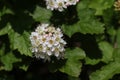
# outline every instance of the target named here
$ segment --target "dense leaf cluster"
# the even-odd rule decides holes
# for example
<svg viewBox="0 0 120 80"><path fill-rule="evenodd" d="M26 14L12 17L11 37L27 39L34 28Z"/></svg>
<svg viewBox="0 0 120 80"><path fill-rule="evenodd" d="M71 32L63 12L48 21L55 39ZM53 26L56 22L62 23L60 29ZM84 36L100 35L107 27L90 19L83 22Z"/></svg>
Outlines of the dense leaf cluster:
<svg viewBox="0 0 120 80"><path fill-rule="evenodd" d="M0 0L0 80L17 80L21 79L32 80L53 80L53 78L56 80L118 80L120 79L119 75L120 71L120 25L119 21L120 16L120 12L114 10L114 0L80 0L77 5L71 6L70 6L62 12L56 11L51 11L47 9L46 8L45 1L43 0ZM31 45L30 42L29 38L30 34L36 27L36 26L41 23L49 23L53 25L57 26L61 28L64 34L64 38L67 42L65 54L64 59L57 60L53 56L51 62L45 62L41 59L39 60L35 58L30 50Z"/></svg>

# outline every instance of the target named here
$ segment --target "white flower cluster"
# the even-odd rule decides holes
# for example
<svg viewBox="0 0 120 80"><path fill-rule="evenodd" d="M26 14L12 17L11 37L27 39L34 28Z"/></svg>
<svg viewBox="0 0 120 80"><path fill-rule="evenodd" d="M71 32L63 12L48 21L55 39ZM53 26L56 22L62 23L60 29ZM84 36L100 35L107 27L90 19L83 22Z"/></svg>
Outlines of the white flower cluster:
<svg viewBox="0 0 120 80"><path fill-rule="evenodd" d="M52 10L56 9L61 12L62 10L63 12L64 8L68 8L66 7L72 5L76 5L76 3L80 0L44 0L46 1L47 9L51 9Z"/></svg>
<svg viewBox="0 0 120 80"><path fill-rule="evenodd" d="M62 39L63 35L61 30L60 28L56 28L48 24L43 24L39 25L36 29L34 33L33 31L30 36L31 43L32 45L31 50L32 48L32 52L36 53L34 54L36 58L41 58L46 60L50 60L50 56L56 56L59 60L59 58L63 57L65 49L64 48L65 44L66 46L66 42Z"/></svg>

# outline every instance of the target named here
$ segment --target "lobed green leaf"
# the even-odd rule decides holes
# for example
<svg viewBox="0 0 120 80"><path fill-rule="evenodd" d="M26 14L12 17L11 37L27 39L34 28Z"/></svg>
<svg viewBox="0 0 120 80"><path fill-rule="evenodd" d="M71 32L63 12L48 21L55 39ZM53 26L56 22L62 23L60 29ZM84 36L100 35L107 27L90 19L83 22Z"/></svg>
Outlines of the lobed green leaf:
<svg viewBox="0 0 120 80"><path fill-rule="evenodd" d="M82 49L78 48L76 48L72 50L71 49L67 49L65 54L65 58L67 58L66 64L60 69L60 71L66 73L71 76L76 77L78 77L80 75L82 64L79 60L82 59L86 58L85 57L85 53Z"/></svg>
<svg viewBox="0 0 120 80"><path fill-rule="evenodd" d="M95 16L96 15L103 15L103 11L107 9L112 7L113 5L114 0L91 0L89 6L91 8L96 10Z"/></svg>
<svg viewBox="0 0 120 80"><path fill-rule="evenodd" d="M8 71L12 70L13 66L13 63L20 62L22 60L17 58L16 58L14 54L10 52L11 53L8 53L5 55L0 58L2 59L0 59L4 66L3 65L3 69Z"/></svg>
<svg viewBox="0 0 120 80"><path fill-rule="evenodd" d="M102 61L108 63L109 61L113 61L113 54L114 48L107 42L104 41L99 43L99 47L102 52L102 57L103 55L102 60Z"/></svg>
<svg viewBox="0 0 120 80"><path fill-rule="evenodd" d="M36 9L35 9L33 14L29 14L34 18L35 21L44 22L49 22L50 17L51 19L52 13L50 10L42 8L43 7L37 6L36 5Z"/></svg>
<svg viewBox="0 0 120 80"><path fill-rule="evenodd" d="M10 32L8 33L11 45L11 47L14 51L16 49L22 54L28 56L32 56L32 54L30 50L30 46L29 33L25 31L24 32L22 35L18 33L13 30L10 30L12 31L8 31Z"/></svg>
<svg viewBox="0 0 120 80"><path fill-rule="evenodd" d="M85 64L90 65L95 65L97 64L102 60L98 59L91 59L88 57L86 57L85 60Z"/></svg>
<svg viewBox="0 0 120 80"><path fill-rule="evenodd" d="M120 63L116 62L111 62L111 63L107 65L102 67L101 69L94 72L90 75L90 80L108 80L114 76L116 74L120 73Z"/></svg>
<svg viewBox="0 0 120 80"><path fill-rule="evenodd" d="M99 34L104 33L104 28L105 30L104 25L104 24L99 21L95 16L94 13L96 12L93 10L88 8L86 4L85 5L84 1L81 1L77 6L77 8L78 16L80 20L76 23L72 25L62 25L62 29L64 33L70 37L75 33L78 32L85 34L88 34L86 33L91 34ZM86 5L85 6L85 7L82 6Z"/></svg>
<svg viewBox="0 0 120 80"><path fill-rule="evenodd" d="M8 33L11 28L11 26L8 22L5 27L1 29L0 30L0 36Z"/></svg>

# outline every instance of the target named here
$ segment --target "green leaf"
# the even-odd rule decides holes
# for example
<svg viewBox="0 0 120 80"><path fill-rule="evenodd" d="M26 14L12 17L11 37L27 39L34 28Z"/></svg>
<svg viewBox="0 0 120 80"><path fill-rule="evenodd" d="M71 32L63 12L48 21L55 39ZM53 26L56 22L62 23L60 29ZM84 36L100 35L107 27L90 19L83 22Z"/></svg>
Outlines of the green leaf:
<svg viewBox="0 0 120 80"><path fill-rule="evenodd" d="M104 32L104 26L103 28L104 24L103 24L98 21L93 19L90 19L85 21L80 21L79 26L80 24L79 28L80 32L84 34L88 33L91 34L99 34Z"/></svg>
<svg viewBox="0 0 120 80"><path fill-rule="evenodd" d="M114 76L116 74L120 73L120 63L116 62L111 62L111 63L107 65L102 67L101 69L94 72L90 75L90 80L108 80Z"/></svg>
<svg viewBox="0 0 120 80"><path fill-rule="evenodd" d="M100 59L91 59L88 57L86 57L85 60L85 64L90 65L95 65L99 63L100 61Z"/></svg>
<svg viewBox="0 0 120 80"><path fill-rule="evenodd" d="M29 66L27 65L23 65L19 67L21 69L25 71L27 71Z"/></svg>
<svg viewBox="0 0 120 80"><path fill-rule="evenodd" d="M3 44L0 48L0 56L4 56L3 55L5 52L5 44Z"/></svg>
<svg viewBox="0 0 120 80"><path fill-rule="evenodd" d="M66 49L65 56L65 58L74 60L75 61L82 59L84 59L86 55L85 54L85 53L82 49L78 48L74 48L76 49Z"/></svg>
<svg viewBox="0 0 120 80"><path fill-rule="evenodd" d="M13 31L15 30L11 30L10 32L9 30L9 35L8 33L11 45L11 47L13 50L17 49L20 53L25 55L28 56L32 56L32 54L30 50L30 46L29 33L25 31L24 32L22 35L16 32Z"/></svg>
<svg viewBox="0 0 120 80"><path fill-rule="evenodd" d="M64 33L70 37L75 33L78 32L85 34L89 33L90 34L99 34L104 32L104 27L103 26L105 25L93 19L89 19L85 21L82 21L81 19L81 21L73 25L68 25L70 26L66 25L62 25L62 29Z"/></svg>
<svg viewBox="0 0 120 80"><path fill-rule="evenodd" d="M77 9L78 16L80 19L81 20L90 18L89 19L92 17L94 17L95 11L96 10L90 9L88 7L88 3L89 5L90 1L85 0L87 1L84 0L82 1L79 3L78 2Z"/></svg>
<svg viewBox="0 0 120 80"><path fill-rule="evenodd" d="M107 32L110 37L109 36L111 43L114 43L116 39L116 32L117 34L116 28L115 30L113 26L106 26L109 28L106 30Z"/></svg>
<svg viewBox="0 0 120 80"><path fill-rule="evenodd" d="M12 70L13 66L13 63L20 62L22 60L17 58L16 58L14 54L10 53L7 53L7 54L1 57L1 62L2 62L4 66L3 67L4 69L9 71Z"/></svg>
<svg viewBox="0 0 120 80"><path fill-rule="evenodd" d="M0 30L0 36L8 33L11 28L11 26L8 22L5 27L1 29Z"/></svg>
<svg viewBox="0 0 120 80"><path fill-rule="evenodd" d="M4 15L5 14L14 14L14 12L10 9L4 6L2 10L0 12L0 17Z"/></svg>
<svg viewBox="0 0 120 80"><path fill-rule="evenodd" d="M104 32L104 24L99 21L94 15L95 11L91 9L85 8L78 8L80 7L82 3L77 5L78 16L80 20L78 23L78 25L76 25L79 32L80 32L84 34L88 33L91 34L99 34Z"/></svg>
<svg viewBox="0 0 120 80"><path fill-rule="evenodd" d="M120 48L120 27L117 31L117 39L116 37L117 41L116 46L118 48Z"/></svg>
<svg viewBox="0 0 120 80"><path fill-rule="evenodd" d="M60 69L60 71L66 73L71 76L76 77L78 77L80 75L82 64L79 60L82 59L86 58L85 57L85 53L82 49L78 48L76 48L72 50L71 49L67 49L65 54L65 58L67 58L66 64Z"/></svg>
<svg viewBox="0 0 120 80"><path fill-rule="evenodd" d="M76 25L68 25L70 26L66 25L62 25L62 27L61 27L64 33L70 37L74 34L74 33L79 32L77 28L78 28L77 25L78 27L77 23ZM74 28L74 29L73 30L73 28Z"/></svg>
<svg viewBox="0 0 120 80"><path fill-rule="evenodd" d="M91 8L96 10L95 16L96 15L103 15L103 11L107 9L112 7L114 2L114 0L91 0L89 6Z"/></svg>
<svg viewBox="0 0 120 80"><path fill-rule="evenodd" d="M114 50L113 57L116 62L120 62L120 48L117 48Z"/></svg>
<svg viewBox="0 0 120 80"><path fill-rule="evenodd" d="M77 5L77 9L78 13L80 13L79 10L82 10L88 8L88 4L91 2L88 0L81 0Z"/></svg>
<svg viewBox="0 0 120 80"><path fill-rule="evenodd" d="M82 63L78 61L76 61L68 60L65 65L65 66L60 69L60 71L66 73L71 76L78 77L79 77L81 71Z"/></svg>
<svg viewBox="0 0 120 80"><path fill-rule="evenodd" d="M115 37L116 33L116 31L112 26L108 26L110 27L107 31L107 32L111 37Z"/></svg>
<svg viewBox="0 0 120 80"><path fill-rule="evenodd" d="M110 9L105 10L102 17L103 17L104 23L108 25L113 24L112 23L113 17L115 14L114 13L114 9L112 8L108 8ZM108 27L109 27L110 26L108 26Z"/></svg>
<svg viewBox="0 0 120 80"><path fill-rule="evenodd" d="M43 8L39 6L36 6L36 8L33 14L29 14L36 20L34 21L45 22L49 22L50 17L51 19L52 13L50 10Z"/></svg>
<svg viewBox="0 0 120 80"><path fill-rule="evenodd" d="M102 52L103 58L102 56L102 61L108 63L108 62L113 60L113 52L114 50L112 46L107 42L104 41L99 43L99 47Z"/></svg>
<svg viewBox="0 0 120 80"><path fill-rule="evenodd" d="M88 7L83 7L84 3L85 4L82 0L77 6L77 8L78 16L80 20L76 23L72 25L62 25L62 29L64 33L70 37L75 33L78 32L85 34L89 33L90 34L100 34L104 32L104 24L99 21L94 15L95 11L87 8Z"/></svg>

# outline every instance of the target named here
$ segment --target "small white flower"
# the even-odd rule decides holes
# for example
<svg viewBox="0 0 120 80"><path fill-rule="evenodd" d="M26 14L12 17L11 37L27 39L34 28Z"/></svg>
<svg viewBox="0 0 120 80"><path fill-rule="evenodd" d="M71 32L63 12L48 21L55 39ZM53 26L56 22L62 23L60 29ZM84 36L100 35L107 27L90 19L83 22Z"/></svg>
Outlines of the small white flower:
<svg viewBox="0 0 120 80"><path fill-rule="evenodd" d="M30 36L30 40L32 45L31 50L34 54L36 58L42 58L40 59L50 60L50 57L53 56L57 57L58 59L62 57L63 57L64 52L65 50L64 46L66 45L66 42L62 39L63 35L61 30L59 29L61 28L56 28L50 25L46 24L40 24L42 25L38 25L38 26L35 31L36 32L32 32Z"/></svg>
<svg viewBox="0 0 120 80"><path fill-rule="evenodd" d="M44 0L46 1L47 9L56 10L60 11L61 12L66 8L68 8L66 7L72 5L76 5L76 3L80 0Z"/></svg>
<svg viewBox="0 0 120 80"><path fill-rule="evenodd" d="M46 0L47 9L55 10L53 9L57 8L56 1L54 0Z"/></svg>
<svg viewBox="0 0 120 80"><path fill-rule="evenodd" d="M64 0L56 0L56 2L58 6L59 7L57 7L59 11L63 11L64 9L62 8L67 8L67 6L65 4Z"/></svg>
<svg viewBox="0 0 120 80"><path fill-rule="evenodd" d="M43 25L38 25L38 26L35 31L40 34L44 33L42 32L46 30L44 29L50 24L41 24Z"/></svg>
<svg viewBox="0 0 120 80"><path fill-rule="evenodd" d="M66 1L66 5L76 5L76 3L80 0L64 0Z"/></svg>
<svg viewBox="0 0 120 80"><path fill-rule="evenodd" d="M31 43L33 46L38 46L40 44L39 41L38 37L39 37L38 33L34 32L32 32L30 37Z"/></svg>

